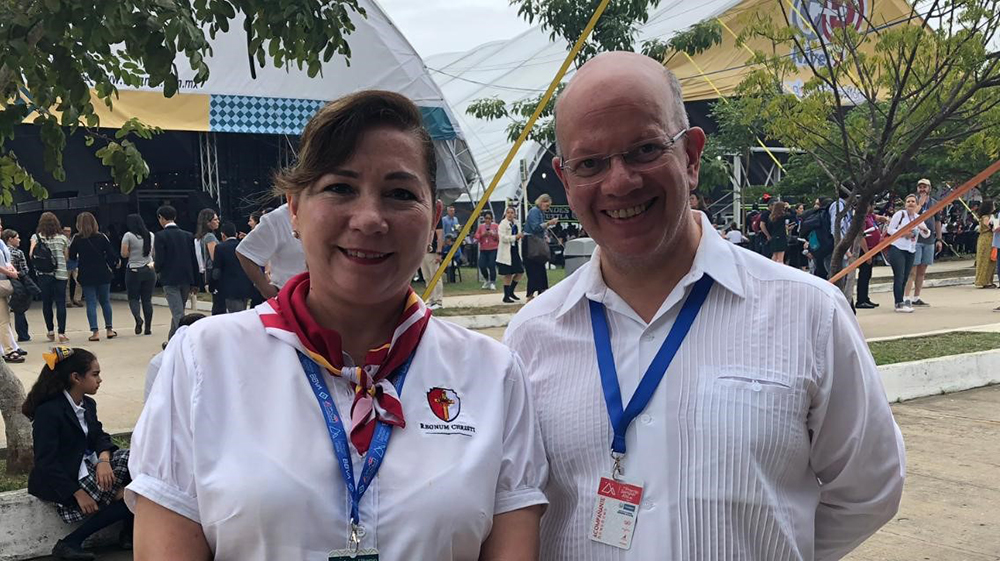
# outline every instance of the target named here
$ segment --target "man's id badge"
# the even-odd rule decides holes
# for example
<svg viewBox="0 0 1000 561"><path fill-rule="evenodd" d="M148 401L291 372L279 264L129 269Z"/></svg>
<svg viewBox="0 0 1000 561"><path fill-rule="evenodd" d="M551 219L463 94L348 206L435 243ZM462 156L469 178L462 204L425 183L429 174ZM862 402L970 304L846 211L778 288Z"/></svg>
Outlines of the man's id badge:
<svg viewBox="0 0 1000 561"><path fill-rule="evenodd" d="M328 561L379 561L379 556L376 549L362 549L358 550L342 549L330 551L328 557Z"/></svg>
<svg viewBox="0 0 1000 561"><path fill-rule="evenodd" d="M590 539L602 543L623 549L629 550L634 532L643 490L641 486L625 483L609 478L600 478L596 501L591 522Z"/></svg>

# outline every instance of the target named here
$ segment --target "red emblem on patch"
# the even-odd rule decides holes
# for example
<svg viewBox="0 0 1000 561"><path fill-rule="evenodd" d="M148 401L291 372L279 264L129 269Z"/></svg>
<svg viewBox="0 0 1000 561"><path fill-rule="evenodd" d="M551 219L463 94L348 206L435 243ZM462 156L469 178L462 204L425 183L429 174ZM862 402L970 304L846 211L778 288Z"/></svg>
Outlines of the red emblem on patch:
<svg viewBox="0 0 1000 561"><path fill-rule="evenodd" d="M461 400L455 391L447 388L436 387L431 389L427 392L427 398L430 408L434 415L443 421L450 422L457 418L461 409Z"/></svg>

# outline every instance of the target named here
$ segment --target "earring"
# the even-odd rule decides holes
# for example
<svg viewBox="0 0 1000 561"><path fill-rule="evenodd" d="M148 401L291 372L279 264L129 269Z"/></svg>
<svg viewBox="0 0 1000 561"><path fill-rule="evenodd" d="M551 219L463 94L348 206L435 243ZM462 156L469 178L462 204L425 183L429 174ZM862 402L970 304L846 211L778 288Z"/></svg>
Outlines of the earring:
<svg viewBox="0 0 1000 561"><path fill-rule="evenodd" d="M293 230L293 237L297 239L301 238L300 237L300 234L298 230Z"/></svg>

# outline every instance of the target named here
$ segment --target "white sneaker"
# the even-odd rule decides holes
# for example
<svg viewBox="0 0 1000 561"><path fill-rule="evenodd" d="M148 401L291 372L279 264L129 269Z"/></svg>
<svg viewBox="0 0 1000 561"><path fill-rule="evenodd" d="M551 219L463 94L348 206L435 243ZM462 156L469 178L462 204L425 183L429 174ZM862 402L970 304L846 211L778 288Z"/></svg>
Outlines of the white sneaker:
<svg viewBox="0 0 1000 561"><path fill-rule="evenodd" d="M906 301L896 305L894 311L897 313L913 313L914 309L908 305Z"/></svg>
<svg viewBox="0 0 1000 561"><path fill-rule="evenodd" d="M481 289L485 289L484 290L488 288L490 284L488 280L486 281L484 281L481 287Z"/></svg>
<svg viewBox="0 0 1000 561"><path fill-rule="evenodd" d="M496 289L495 283L491 282L489 284L489 289L493 291L497 290Z"/></svg>
<svg viewBox="0 0 1000 561"><path fill-rule="evenodd" d="M431 310L437 310L443 308L443 304L439 303L432 303L427 307Z"/></svg>

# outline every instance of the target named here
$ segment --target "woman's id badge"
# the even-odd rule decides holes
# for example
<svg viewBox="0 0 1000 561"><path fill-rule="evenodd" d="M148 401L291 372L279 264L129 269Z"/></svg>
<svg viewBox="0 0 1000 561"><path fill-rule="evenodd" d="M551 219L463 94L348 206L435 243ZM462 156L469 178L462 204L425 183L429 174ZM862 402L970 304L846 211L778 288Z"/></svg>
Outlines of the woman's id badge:
<svg viewBox="0 0 1000 561"><path fill-rule="evenodd" d="M622 549L629 550L634 532L643 490L641 486L626 483L610 478L600 478L595 505L591 523L590 539L602 543Z"/></svg>
<svg viewBox="0 0 1000 561"><path fill-rule="evenodd" d="M358 550L344 549L339 549L329 552L328 557L328 561L379 561L379 556L376 549L362 549Z"/></svg>

